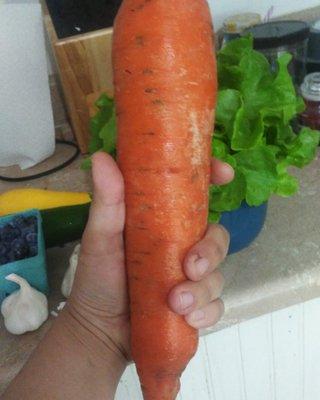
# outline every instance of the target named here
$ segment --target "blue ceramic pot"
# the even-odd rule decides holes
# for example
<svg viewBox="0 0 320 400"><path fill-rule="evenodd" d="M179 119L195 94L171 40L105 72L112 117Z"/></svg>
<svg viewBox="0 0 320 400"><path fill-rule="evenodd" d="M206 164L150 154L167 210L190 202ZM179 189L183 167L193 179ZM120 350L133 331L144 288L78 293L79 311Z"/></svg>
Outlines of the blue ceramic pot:
<svg viewBox="0 0 320 400"><path fill-rule="evenodd" d="M254 241L261 231L265 221L267 212L267 202L257 207L251 207L245 202L243 202L240 208L236 210L228 212L224 212L219 222L230 232L230 245L228 254L233 254L249 246Z"/></svg>

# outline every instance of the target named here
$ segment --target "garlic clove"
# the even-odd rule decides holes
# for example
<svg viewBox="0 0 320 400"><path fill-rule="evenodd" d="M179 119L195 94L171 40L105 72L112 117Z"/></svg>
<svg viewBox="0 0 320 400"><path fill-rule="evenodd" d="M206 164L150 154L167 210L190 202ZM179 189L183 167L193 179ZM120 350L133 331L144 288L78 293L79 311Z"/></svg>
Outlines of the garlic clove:
<svg viewBox="0 0 320 400"><path fill-rule="evenodd" d="M37 329L45 322L48 317L48 304L46 296L42 293L31 287L27 281L21 277L15 274L11 274L6 277L7 280L17 283L20 287L20 289L14 292L3 301L1 307L1 312L4 318L5 327L10 333L18 335L25 333L29 331L33 331Z"/></svg>
<svg viewBox="0 0 320 400"><path fill-rule="evenodd" d="M69 266L64 276L63 281L61 287L61 291L63 295L67 298L69 297L71 293L75 275L78 263L81 246L79 243L78 245L76 245L71 256L69 260Z"/></svg>

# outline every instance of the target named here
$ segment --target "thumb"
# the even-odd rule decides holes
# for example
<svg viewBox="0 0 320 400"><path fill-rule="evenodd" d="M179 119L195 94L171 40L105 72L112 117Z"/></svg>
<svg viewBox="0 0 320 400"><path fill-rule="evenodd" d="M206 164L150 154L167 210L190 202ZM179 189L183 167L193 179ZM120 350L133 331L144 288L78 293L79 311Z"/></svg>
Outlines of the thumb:
<svg viewBox="0 0 320 400"><path fill-rule="evenodd" d="M125 215L124 198L124 186L122 174L113 158L105 153L99 152L94 155L92 160L93 164L92 171L94 189L93 198L88 221L83 238L83 244L82 242L83 251L89 255L97 257L104 256L111 253L118 249L118 246L114 247L122 237L123 232Z"/></svg>
<svg viewBox="0 0 320 400"><path fill-rule="evenodd" d="M90 304L92 308L116 314L123 312L127 306L126 277L124 263L123 232L125 216L124 193L124 187L122 175L115 162L111 157L103 153L96 153L93 157L93 166L92 170L94 187L93 200L90 211L89 218L81 243L81 252L74 285L71 296L84 304Z"/></svg>

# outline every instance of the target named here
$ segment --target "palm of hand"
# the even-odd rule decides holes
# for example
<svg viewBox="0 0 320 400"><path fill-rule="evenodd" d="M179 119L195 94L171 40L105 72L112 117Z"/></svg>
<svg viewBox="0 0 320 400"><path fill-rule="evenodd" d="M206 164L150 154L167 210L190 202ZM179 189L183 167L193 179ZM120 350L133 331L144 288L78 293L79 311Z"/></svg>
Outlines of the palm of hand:
<svg viewBox="0 0 320 400"><path fill-rule="evenodd" d="M90 212L90 217L82 240L81 253L75 281L68 305L73 316L93 334L99 337L109 347L130 359L130 346L129 342L130 330L127 283L126 278L123 233L125 218L124 187L122 175L111 157L101 153L95 155L93 165L94 199ZM224 230L218 226L213 226L208 229L206 237L192 249L186 259L184 267L186 275L190 280L173 289L168 299L169 304L174 311L186 316L187 322L196 327L203 327L211 325L219 319L223 311L222 302L218 300L223 286L223 279L221 273L216 269L218 265L226 255L228 246L228 237ZM221 163L214 161L217 172L213 178L216 183L225 183L233 178L232 169ZM197 324L193 317L199 308L204 310L206 315L201 325ZM187 293L193 295L193 304L185 304L183 296ZM200 274L200 267L204 267L204 263L208 264L206 273ZM212 249L218 250L213 253Z"/></svg>

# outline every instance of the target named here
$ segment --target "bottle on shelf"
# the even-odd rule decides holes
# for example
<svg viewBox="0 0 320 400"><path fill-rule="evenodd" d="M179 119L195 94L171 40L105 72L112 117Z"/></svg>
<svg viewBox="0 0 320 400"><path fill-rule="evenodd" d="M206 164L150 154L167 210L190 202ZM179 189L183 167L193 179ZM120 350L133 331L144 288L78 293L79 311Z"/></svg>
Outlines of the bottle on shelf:
<svg viewBox="0 0 320 400"><path fill-rule="evenodd" d="M310 127L310 128L320 130L320 72L316 72L307 75L304 80L300 88L301 94L305 102L306 106L304 112L300 115L299 120L300 125Z"/></svg>

